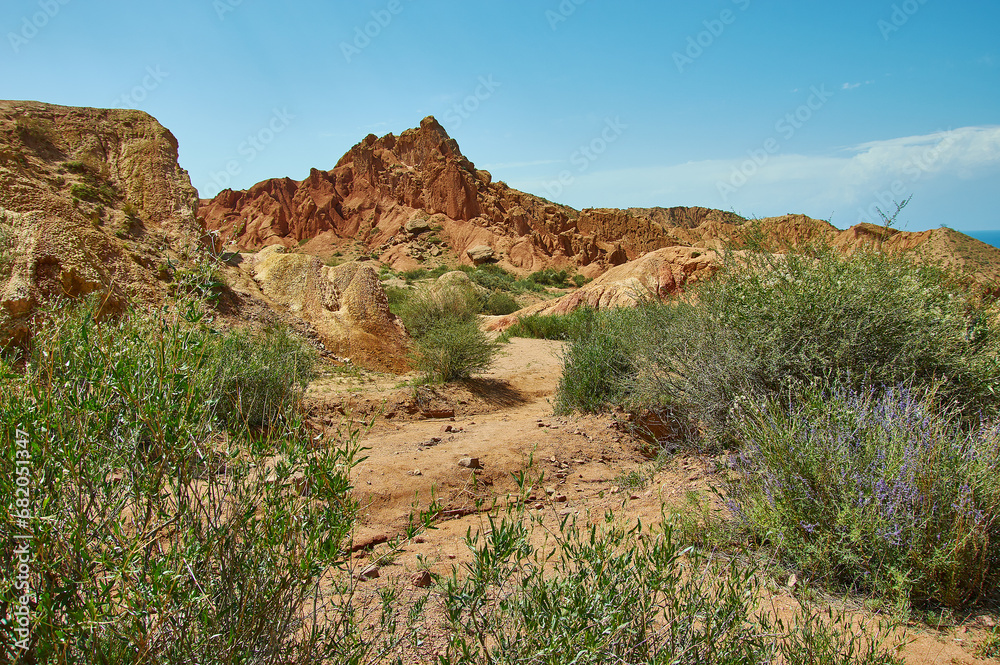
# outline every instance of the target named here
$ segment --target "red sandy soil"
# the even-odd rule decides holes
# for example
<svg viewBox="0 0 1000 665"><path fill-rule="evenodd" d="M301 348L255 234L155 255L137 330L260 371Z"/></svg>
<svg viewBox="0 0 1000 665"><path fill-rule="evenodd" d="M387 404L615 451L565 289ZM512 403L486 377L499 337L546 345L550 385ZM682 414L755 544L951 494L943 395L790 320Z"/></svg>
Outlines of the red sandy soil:
<svg viewBox="0 0 1000 665"><path fill-rule="evenodd" d="M444 576L471 558L464 539L468 531L477 532L485 525L484 509L518 495L512 474L527 470L536 481L526 506L552 526L568 514L582 521L602 517L608 510L629 523L658 524L664 510L682 510L691 491L710 501L710 486L719 482L717 459L679 454L660 467L643 454L650 444L632 433L620 414L553 416L553 402L561 371L562 342L513 339L491 371L470 381L431 388L401 385L408 377L340 370L312 384L307 401L314 418L335 426L343 420L342 413L375 421L361 439L368 457L353 472L355 492L364 509L354 537L356 571L377 564L380 577L363 583L370 590L393 584L412 599L426 591L413 588L412 576L423 569ZM992 663L975 657L975 648L998 618L995 612L979 611L937 630L921 626L908 627L903 648L907 663ZM388 541L402 534L415 506L425 510L434 496L444 510L434 528L423 532L389 556ZM408 662L430 662L446 645L441 618L431 601L429 617L422 622L420 652L408 654ZM786 587L763 600L780 612L789 611L798 601ZM623 477L634 471L651 481L640 490L621 487ZM464 468L458 463L465 458L478 458L481 469ZM857 610L859 622L871 618Z"/></svg>

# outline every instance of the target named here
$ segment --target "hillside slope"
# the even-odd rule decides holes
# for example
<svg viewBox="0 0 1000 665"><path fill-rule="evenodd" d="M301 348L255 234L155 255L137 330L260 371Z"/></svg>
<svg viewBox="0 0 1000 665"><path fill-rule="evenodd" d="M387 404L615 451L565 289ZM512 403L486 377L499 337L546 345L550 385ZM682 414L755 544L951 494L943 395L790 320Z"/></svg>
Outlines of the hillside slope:
<svg viewBox="0 0 1000 665"><path fill-rule="evenodd" d="M175 259L197 246L203 232L196 218L197 194L186 173L177 163L178 143L172 134L149 115L139 111L74 108L32 102L0 101L0 344L28 337L31 314L51 297L99 294L106 309L118 309L127 301L156 301L167 288L160 278L162 265L169 258Z"/></svg>

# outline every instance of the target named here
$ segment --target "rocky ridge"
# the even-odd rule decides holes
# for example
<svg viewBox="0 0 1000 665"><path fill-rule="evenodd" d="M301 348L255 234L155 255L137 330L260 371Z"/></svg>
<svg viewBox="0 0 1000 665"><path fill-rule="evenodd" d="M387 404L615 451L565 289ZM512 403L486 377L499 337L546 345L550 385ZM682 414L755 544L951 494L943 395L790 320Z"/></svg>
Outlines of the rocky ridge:
<svg viewBox="0 0 1000 665"><path fill-rule="evenodd" d="M522 274L546 267L573 267L592 277L652 250L717 236L718 228L733 228L746 221L731 213L703 208L603 209L576 210L494 182L489 172L477 169L461 152L457 143L432 116L413 129L379 138L371 134L350 150L330 172L313 169L305 180L275 179L262 182L244 191L226 190L200 205L208 229L218 232L221 240L248 251L275 244L323 256L352 246L399 270L428 263L460 262L469 264L493 261Z"/></svg>
<svg viewBox="0 0 1000 665"><path fill-rule="evenodd" d="M76 108L21 101L0 101L0 343L21 342L30 335L30 318L39 306L54 297L98 294L106 310L121 309L127 301L156 301L168 288L160 278L164 262L194 250L204 233L196 218L197 194L186 173L177 163L178 142L171 133L150 116L140 111Z"/></svg>

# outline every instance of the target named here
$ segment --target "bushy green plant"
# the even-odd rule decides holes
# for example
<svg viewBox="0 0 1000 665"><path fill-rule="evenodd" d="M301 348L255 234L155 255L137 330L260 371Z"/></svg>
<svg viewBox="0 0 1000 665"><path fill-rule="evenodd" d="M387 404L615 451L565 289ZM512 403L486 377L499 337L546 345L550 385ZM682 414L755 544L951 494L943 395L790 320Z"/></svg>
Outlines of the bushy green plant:
<svg viewBox="0 0 1000 665"><path fill-rule="evenodd" d="M770 398L759 403L743 403L734 424L744 444L736 465L736 474L724 489L737 520L759 541L767 540L789 564L815 578L862 593L879 595L905 605L910 601L929 601L955 607L995 592L1000 575L1000 481L995 474L1000 461L1000 426L986 421L969 430L961 427L927 395L919 396L908 388L809 392L803 400Z"/></svg>
<svg viewBox="0 0 1000 665"><path fill-rule="evenodd" d="M733 560L728 564L711 563L697 550L680 544L669 525L658 531L623 525L610 512L601 523L581 526L569 518L562 519L543 546L533 546L531 528L520 513L512 510L493 518L479 532L466 536L473 560L443 582L445 616L451 630L447 653L441 663L568 664L642 663L661 664L799 662L889 664L902 662L887 649L887 625L876 622L856 632L845 617L831 611L825 618L805 606L784 620L759 605L763 591L758 572Z"/></svg>
<svg viewBox="0 0 1000 665"><path fill-rule="evenodd" d="M468 377L475 373L487 370L492 364L498 350L498 344L490 339L479 327L476 320L462 320L443 318L433 325L415 340L417 367L433 380L445 382Z"/></svg>
<svg viewBox="0 0 1000 665"><path fill-rule="evenodd" d="M68 161L61 164L65 169L71 172L79 174L84 174L88 172L88 168L86 164L82 161Z"/></svg>
<svg viewBox="0 0 1000 665"><path fill-rule="evenodd" d="M637 370L635 357L632 352L637 314L634 310L622 309L596 312L588 309L580 310L579 335L566 350L563 361L564 367L557 394L556 411L563 413L575 410L588 411L599 411L625 398L624 387L626 382Z"/></svg>
<svg viewBox="0 0 1000 665"><path fill-rule="evenodd" d="M174 295L181 297L190 296L212 302L217 301L226 285L225 278L220 269L218 259L206 253L195 258L188 267L178 269L173 273L174 285Z"/></svg>
<svg viewBox="0 0 1000 665"><path fill-rule="evenodd" d="M497 265L493 264L487 264L476 267L473 271L465 270L473 282L486 289L492 291L512 291L516 276Z"/></svg>
<svg viewBox="0 0 1000 665"><path fill-rule="evenodd" d="M315 351L295 337L284 327L273 327L256 334L241 330L233 330L222 336L213 339L207 358L208 371L211 377L211 390L215 395L213 413L227 424L256 428L275 423L280 417L288 415L288 406L296 404L312 376L316 357Z"/></svg>
<svg viewBox="0 0 1000 665"><path fill-rule="evenodd" d="M349 471L357 460L357 432L345 433L344 441L320 438L291 415L262 434L249 430L242 418L220 419L217 403L236 400L237 382L217 383L211 355L218 349L217 334L199 322L199 310L193 306L144 318L135 315L95 322L96 303L71 313L55 313L35 335L27 373L0 377L0 562L0 605L11 607L13 537L28 536L32 557L30 581L38 602L32 606L28 650L13 653L15 663L224 663L373 662L384 656L397 639L390 610L372 618L372 633L361 627L350 575L329 574L347 563L349 532L357 507L349 495ZM14 467L19 438L27 443L30 518L14 517ZM276 351L259 349L241 337L240 350L264 357ZM12 644L9 624L1 627L4 646Z"/></svg>
<svg viewBox="0 0 1000 665"><path fill-rule="evenodd" d="M534 314L520 318L518 322L505 331L505 336L512 337L558 340L565 340L578 339L591 325L596 315L592 309L586 308L580 308L568 314L562 315L544 315Z"/></svg>
<svg viewBox="0 0 1000 665"><path fill-rule="evenodd" d="M415 290L399 307L398 314L407 330L413 338L418 339L424 335L433 327L443 320L462 322L474 320L481 311L482 303L478 294L467 285L459 283L445 284L431 284Z"/></svg>
<svg viewBox="0 0 1000 665"><path fill-rule="evenodd" d="M484 313L496 316L508 315L518 311L520 307L515 299L507 293L501 292L494 292L488 296L483 306Z"/></svg>
<svg viewBox="0 0 1000 665"><path fill-rule="evenodd" d="M413 364L431 380L444 382L467 377L491 366L499 346L478 328L478 316L484 303L471 285L460 283L445 284L429 284L410 293L407 299L398 306L398 315L414 341Z"/></svg>
<svg viewBox="0 0 1000 665"><path fill-rule="evenodd" d="M569 274L567 270L557 270L553 268L545 268L529 275L527 279L540 285L545 286L552 286L559 287L566 286L569 278Z"/></svg>
<svg viewBox="0 0 1000 665"><path fill-rule="evenodd" d="M997 359L998 338L985 302L972 298L964 286L951 280L940 270L876 252L859 252L847 258L829 249L812 253L779 255L754 254L731 260L724 273L680 302L651 303L639 308L641 316L624 340L636 371L629 377L628 398L633 405L687 414L710 438L727 439L726 422L738 397L786 394L812 386L865 386L908 382L918 391L934 386L941 401L958 404L967 416L996 408L1000 369Z"/></svg>

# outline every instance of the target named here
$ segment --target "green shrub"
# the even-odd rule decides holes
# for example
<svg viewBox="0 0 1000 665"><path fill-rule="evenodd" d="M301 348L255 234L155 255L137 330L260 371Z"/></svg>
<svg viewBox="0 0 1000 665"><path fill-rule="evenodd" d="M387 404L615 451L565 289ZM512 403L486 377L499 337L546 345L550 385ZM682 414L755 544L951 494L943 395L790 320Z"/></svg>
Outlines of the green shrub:
<svg viewBox="0 0 1000 665"><path fill-rule="evenodd" d="M411 336L417 340L443 319L462 322L474 320L481 311L482 303L476 292L467 285L457 284L431 284L416 290L399 306L398 315Z"/></svg>
<svg viewBox="0 0 1000 665"><path fill-rule="evenodd" d="M731 509L743 525L759 540L769 540L780 556L807 576L863 593L887 597L904 606L908 601L929 601L955 607L994 593L1000 576L1000 482L995 471L1000 461L1000 424L982 423L968 431L960 427L927 395L919 396L907 388L809 392L803 401L771 400L743 405L735 424L744 443L734 476L725 488Z"/></svg>
<svg viewBox="0 0 1000 665"><path fill-rule="evenodd" d="M567 270L563 269L558 271L553 268L544 268L529 275L527 279L537 284L544 286L549 286L560 287L568 285L569 274Z"/></svg>
<svg viewBox="0 0 1000 665"><path fill-rule="evenodd" d="M732 559L728 564L710 562L705 555L680 543L669 526L657 531L624 525L610 512L601 523L579 526L571 517L559 520L556 527L546 527L545 546L533 545L532 529L523 515L509 509L466 537L473 558L460 575L457 569L441 583L450 638L443 663L594 665L609 663L693 664L700 663L757 663L900 664L887 645L890 626L876 620L857 631L846 614L819 615L805 603L789 617L779 618L759 601L766 594L757 571Z"/></svg>
<svg viewBox="0 0 1000 665"><path fill-rule="evenodd" d="M289 414L289 406L297 403L313 374L316 357L315 351L293 336L283 327L275 327L256 334L241 330L234 330L213 340L208 353L207 370L211 377L210 385L213 396L213 413L223 422L232 426L242 425L251 429L273 424Z"/></svg>
<svg viewBox="0 0 1000 665"><path fill-rule="evenodd" d="M479 327L476 320L463 320L451 318L442 318L415 339L417 368L433 380L445 382L468 377L475 373L487 370L492 364L498 351L498 344L490 339Z"/></svg>
<svg viewBox="0 0 1000 665"><path fill-rule="evenodd" d="M443 264L432 269L420 268L413 269L400 273L400 276L409 284L416 280L437 278L448 272L453 270Z"/></svg>
<svg viewBox="0 0 1000 665"><path fill-rule="evenodd" d="M582 310L579 336L566 350L563 361L564 367L556 398L556 411L562 413L575 410L586 411L599 411L622 401L626 396L624 390L625 382L636 373L635 356L631 353L637 317L634 310L620 309L605 311Z"/></svg>
<svg viewBox="0 0 1000 665"><path fill-rule="evenodd" d="M106 184L94 185L95 186L81 183L72 184L71 190L71 194L74 198L91 203L109 205L118 197L117 193L111 186Z"/></svg>
<svg viewBox="0 0 1000 665"><path fill-rule="evenodd" d="M15 597L12 538L28 535L32 557L30 581L38 603L31 608L29 649L16 655L16 663L119 663L123 662L204 663L366 662L396 646L391 608L365 633L350 602L332 599L353 598L352 577L328 574L349 560L349 532L358 508L349 494L349 471L357 461L357 435L348 433L343 441L321 439L291 416L262 434L248 430L242 418L218 420L216 403L232 397L237 383L215 384L212 353L227 344L198 322L195 309L95 322L96 302L72 313L56 313L33 337L32 359L25 374L0 376L0 567L0 604L7 609ZM13 512L15 458L24 461L18 441L25 441L29 478L30 519L16 518ZM273 354L248 341L239 348L261 357ZM5 646L12 643L9 625L0 626ZM327 618L320 626L312 622L316 615Z"/></svg>
<svg viewBox="0 0 1000 665"><path fill-rule="evenodd" d="M726 439L726 423L737 398L793 393L807 387L911 384L918 391L934 386L942 402L958 404L967 416L995 409L1000 369L997 359L998 338L986 305L971 297L963 285L953 282L937 268L916 265L904 258L862 251L848 258L827 250L814 254L752 255L743 262L732 261L720 277L703 285L682 302L648 304L638 309L642 315L623 341L638 371L631 375L627 391L631 404L689 414L710 438Z"/></svg>
<svg viewBox="0 0 1000 665"><path fill-rule="evenodd" d="M195 258L190 267L176 270L173 274L175 284L174 295L183 297L191 296L203 299L210 302L217 301L226 285L225 278L219 267L219 262L207 253Z"/></svg>
<svg viewBox="0 0 1000 665"><path fill-rule="evenodd" d="M494 292L488 296L482 310L487 314L497 316L512 314L520 309L520 307L515 299L509 294L502 292Z"/></svg>
<svg viewBox="0 0 1000 665"><path fill-rule="evenodd" d="M403 271L400 275L407 283L411 283L416 280L423 279L429 276L429 271L424 268L419 268Z"/></svg>
<svg viewBox="0 0 1000 665"><path fill-rule="evenodd" d="M590 308L580 308L566 315L544 315L534 314L520 318L518 322L505 331L507 338L516 337L555 340L568 340L580 338L589 327L597 314Z"/></svg>
<svg viewBox="0 0 1000 665"><path fill-rule="evenodd" d="M469 275L473 282L486 289L492 291L512 291L516 276L499 266L494 264L486 264L471 270L465 270Z"/></svg>

